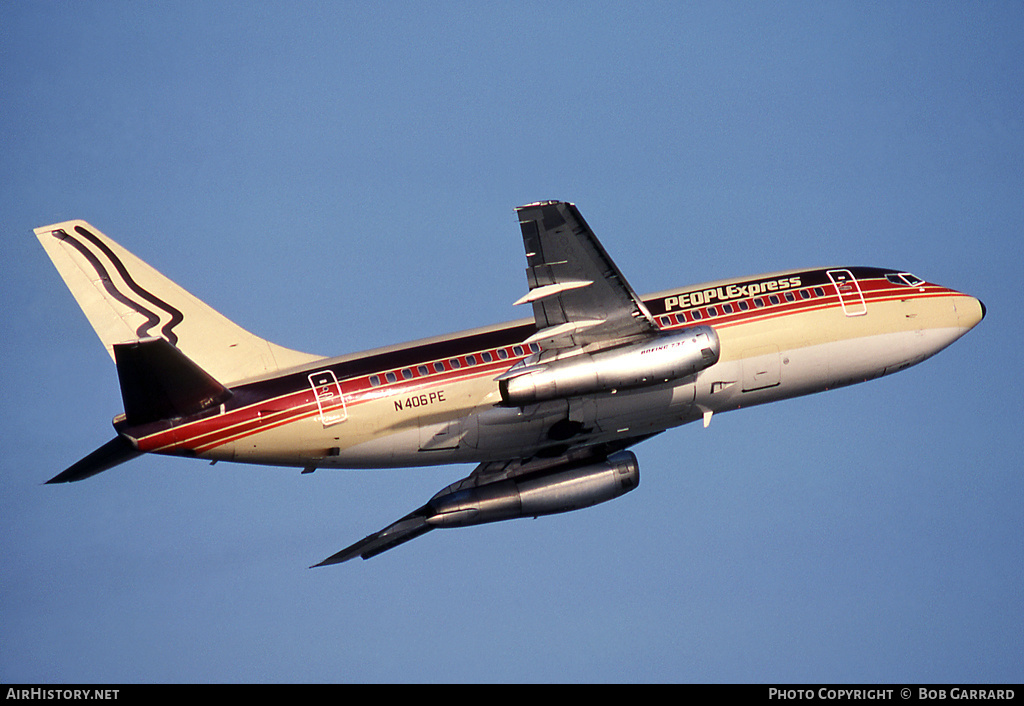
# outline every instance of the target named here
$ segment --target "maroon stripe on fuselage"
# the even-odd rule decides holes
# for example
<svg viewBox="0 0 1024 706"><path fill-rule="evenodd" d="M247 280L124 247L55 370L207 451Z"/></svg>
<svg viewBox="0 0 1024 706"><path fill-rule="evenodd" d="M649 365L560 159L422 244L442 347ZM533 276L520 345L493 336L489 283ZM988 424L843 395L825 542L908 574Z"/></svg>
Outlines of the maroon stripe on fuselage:
<svg viewBox="0 0 1024 706"><path fill-rule="evenodd" d="M407 395L422 388L487 375L493 377L530 354L514 355L512 349L537 330L533 324L518 323L499 328L335 362L326 359L321 366L309 366L301 371L232 388L234 395L221 413L194 420L175 420L124 431L138 440L140 450L167 453L200 452L255 433L321 414L308 378L309 372L331 370L339 382L347 409L378 398ZM665 295L648 298L645 302L663 329L679 329L699 324L723 328L841 306L839 296L825 269L789 273L785 276L800 277L800 285L787 290L766 292L755 297L735 298L665 313ZM891 284L884 276L898 271L875 268L845 268L855 275L866 303L953 294L952 290L925 283L913 287ZM491 362L478 362L483 351L491 353ZM450 361L457 358L463 363L461 368L451 368ZM396 373L396 382L386 382L385 373ZM765 281L763 277L742 282L738 286ZM472 354L479 359L473 366L464 361ZM439 361L444 369L438 373L432 366ZM371 376L378 376L381 384L371 385ZM801 291L811 291L810 298L801 298ZM497 351L504 351L507 357L499 359ZM408 371L409 379L399 375L402 370ZM778 303L769 302L771 296L778 296ZM427 365L427 375L417 369ZM763 306L757 307L755 299L762 299ZM702 312L699 320L693 317L694 312ZM793 302L786 299L787 292L793 295ZM747 309L740 309L740 302L746 302Z"/></svg>

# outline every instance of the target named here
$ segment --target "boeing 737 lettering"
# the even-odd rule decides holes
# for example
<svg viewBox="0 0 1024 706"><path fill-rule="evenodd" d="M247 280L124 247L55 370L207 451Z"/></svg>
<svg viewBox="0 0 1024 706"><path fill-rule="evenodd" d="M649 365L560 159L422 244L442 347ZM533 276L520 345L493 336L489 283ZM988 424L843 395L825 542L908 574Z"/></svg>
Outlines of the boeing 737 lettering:
<svg viewBox="0 0 1024 706"><path fill-rule="evenodd" d="M386 468L473 463L476 469L406 516L315 565L369 558L432 530L571 511L611 500L639 486L639 465L630 447L670 428L701 420L706 427L713 415L878 378L919 363L951 344L981 321L986 310L979 300L900 270L866 267L803 269L690 286L641 297L636 294L573 204L548 200L517 208L526 254L528 292L514 304L532 307L533 317L331 359L283 348L245 331L82 220L36 228L35 233L115 363L125 411L113 419L115 438L48 481L79 481L146 453L302 468Z"/></svg>

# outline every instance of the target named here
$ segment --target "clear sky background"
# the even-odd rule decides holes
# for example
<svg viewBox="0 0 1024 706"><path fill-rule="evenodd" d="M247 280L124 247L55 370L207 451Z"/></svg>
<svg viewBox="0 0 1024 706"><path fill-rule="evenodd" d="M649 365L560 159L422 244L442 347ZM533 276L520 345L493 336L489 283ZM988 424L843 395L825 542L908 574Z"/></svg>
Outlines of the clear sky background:
<svg viewBox="0 0 1024 706"><path fill-rule="evenodd" d="M574 3L115 2L0 2L0 232L5 254L0 290L2 363L0 445L0 682L593 681L776 682L1020 682L1024 677L1024 485L1022 477L1024 150L1024 7L1018 2ZM109 421L122 410L114 367L31 232L37 226L83 217L238 323L284 346L332 355L520 317L510 304L526 291L522 243L513 207L540 199L573 200L638 292L801 266L870 265L900 268L979 297L989 307L986 321L952 347L917 367L864 385L715 417L710 427L685 426L640 445L641 488L622 498L578 513L430 534L372 560L313 570L308 566L407 513L472 467L313 473L147 456L81 483L46 487L43 482L114 436Z"/></svg>

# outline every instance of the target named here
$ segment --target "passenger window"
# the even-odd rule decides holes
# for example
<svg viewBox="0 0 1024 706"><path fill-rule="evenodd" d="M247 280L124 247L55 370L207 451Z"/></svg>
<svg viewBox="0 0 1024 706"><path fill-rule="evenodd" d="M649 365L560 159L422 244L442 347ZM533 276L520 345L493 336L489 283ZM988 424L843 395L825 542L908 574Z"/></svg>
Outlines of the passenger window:
<svg viewBox="0 0 1024 706"><path fill-rule="evenodd" d="M449 364L452 369L457 369L461 367L461 362L457 359L450 359Z"/></svg>
<svg viewBox="0 0 1024 706"><path fill-rule="evenodd" d="M508 354L506 350L504 349L499 349L497 352L499 358L503 360L507 359L508 358Z"/></svg>
<svg viewBox="0 0 1024 706"><path fill-rule="evenodd" d="M369 381L372 387L378 387L381 383L380 377L377 375L370 375Z"/></svg>
<svg viewBox="0 0 1024 706"><path fill-rule="evenodd" d="M429 369L424 365L420 365L417 369L418 373L422 376L430 374L429 373Z"/></svg>
<svg viewBox="0 0 1024 706"><path fill-rule="evenodd" d="M476 359L474 355L470 355L466 357L466 359L467 365L471 366L476 364Z"/></svg>
<svg viewBox="0 0 1024 706"><path fill-rule="evenodd" d="M525 353L522 347L518 345L517 345L513 347L513 354L517 357L521 356Z"/></svg>
<svg viewBox="0 0 1024 706"><path fill-rule="evenodd" d="M393 383L397 382L397 377L395 373L393 372L387 372L385 376L387 380L389 383Z"/></svg>
<svg viewBox="0 0 1024 706"><path fill-rule="evenodd" d="M492 356L490 352L484 352L481 357L482 357L483 362L488 363L492 361Z"/></svg>
<svg viewBox="0 0 1024 706"><path fill-rule="evenodd" d="M434 370L439 373L444 371L444 366L443 362L438 361L433 364Z"/></svg>
<svg viewBox="0 0 1024 706"><path fill-rule="evenodd" d="M412 378L413 374L411 370L409 369L403 369L401 372L403 378L407 380Z"/></svg>

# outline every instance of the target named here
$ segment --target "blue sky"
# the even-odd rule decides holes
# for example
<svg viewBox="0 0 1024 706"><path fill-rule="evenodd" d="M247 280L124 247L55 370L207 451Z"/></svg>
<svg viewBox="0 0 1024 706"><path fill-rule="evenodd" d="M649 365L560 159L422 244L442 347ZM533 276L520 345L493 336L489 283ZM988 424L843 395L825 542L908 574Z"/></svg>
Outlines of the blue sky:
<svg viewBox="0 0 1024 706"><path fill-rule="evenodd" d="M3 378L0 477L0 682L600 681L655 682L1020 682L1024 676L1024 574L1020 245L1024 221L1024 8L1018 3L356 3L106 2L0 2L0 233L8 253L0 286ZM901 268L983 299L989 315L974 332L919 367L863 385L714 418L710 428L684 427L639 446L641 488L621 499L577 513L431 534L375 559L310 571L306 567L410 511L470 467L301 474L291 470L146 457L81 483L46 487L42 482L109 439L121 405L113 366L36 241L32 227L83 217L243 326L284 346L334 355L518 317L511 305L525 290L524 259L513 207L549 198L574 201L638 292L807 265L871 265Z"/></svg>

